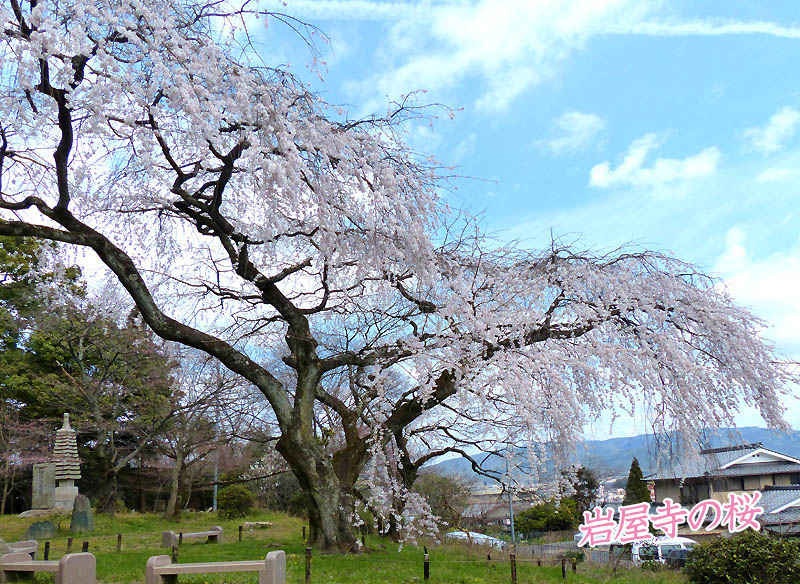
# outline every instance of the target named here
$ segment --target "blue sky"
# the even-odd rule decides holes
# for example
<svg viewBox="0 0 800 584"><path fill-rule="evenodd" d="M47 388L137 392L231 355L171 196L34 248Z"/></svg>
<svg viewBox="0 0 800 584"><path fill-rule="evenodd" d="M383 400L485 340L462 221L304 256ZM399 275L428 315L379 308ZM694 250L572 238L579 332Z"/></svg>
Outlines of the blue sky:
<svg viewBox="0 0 800 584"><path fill-rule="evenodd" d="M410 144L457 168L456 174L475 178L457 180L449 203L483 214L487 230L505 239L519 239L533 247L548 243L551 234L600 251L628 243L669 251L724 279L734 297L773 325L766 333L784 355L800 360L800 75L800 16L796 1L650 2L641 0L416 2L374 2L362 0L286 0L268 6L320 26L331 42L318 44L325 61L321 80L305 68L311 58L306 46L279 24L271 22L261 46L267 63L285 63L331 103L347 104L351 117L386 111L388 100L416 90L425 90L422 101L444 103L458 110L453 120L443 114L432 126L422 123L409 127ZM790 422L800 428L800 403L788 401ZM743 415L741 424L758 423L756 416Z"/></svg>

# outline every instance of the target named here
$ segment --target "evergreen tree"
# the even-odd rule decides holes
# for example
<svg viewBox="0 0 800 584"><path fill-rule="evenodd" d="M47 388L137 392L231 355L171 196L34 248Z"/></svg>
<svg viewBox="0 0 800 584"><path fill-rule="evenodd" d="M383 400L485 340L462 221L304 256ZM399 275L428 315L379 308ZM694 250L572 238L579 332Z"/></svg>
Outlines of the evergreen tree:
<svg viewBox="0 0 800 584"><path fill-rule="evenodd" d="M646 483L643 479L643 474L638 461L634 456L631 466L625 489L625 496L622 504L627 505L645 502L650 502L650 493Z"/></svg>
<svg viewBox="0 0 800 584"><path fill-rule="evenodd" d="M582 466L577 470L573 486L575 492L572 498L576 503L578 517L582 517L583 512L591 509L597 499L597 495L600 484L592 470Z"/></svg>

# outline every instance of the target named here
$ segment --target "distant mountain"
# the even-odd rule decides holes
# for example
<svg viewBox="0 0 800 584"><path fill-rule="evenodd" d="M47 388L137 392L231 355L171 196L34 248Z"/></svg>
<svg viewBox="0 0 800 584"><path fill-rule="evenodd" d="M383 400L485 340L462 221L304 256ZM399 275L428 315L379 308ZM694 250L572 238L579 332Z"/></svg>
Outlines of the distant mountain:
<svg viewBox="0 0 800 584"><path fill-rule="evenodd" d="M665 436L639 435L632 437L616 438L585 442L578 447L575 458L577 462L595 471L598 476L605 477L627 474L633 457L637 458L645 474L650 474L656 470L659 457L663 464L680 456L681 448L673 446ZM800 458L800 431L784 433L757 427L744 427L735 429L727 428L707 434L704 447L711 448L749 443L760 442L769 449ZM469 462L461 458L455 458L427 467L434 471L443 474L453 474L467 477L473 475ZM501 474L505 471L505 460L499 457L490 456L484 466ZM527 465L524 448L515 457L521 467ZM540 474L548 475L552 469L552 465L545 465ZM478 482L485 482L482 478Z"/></svg>

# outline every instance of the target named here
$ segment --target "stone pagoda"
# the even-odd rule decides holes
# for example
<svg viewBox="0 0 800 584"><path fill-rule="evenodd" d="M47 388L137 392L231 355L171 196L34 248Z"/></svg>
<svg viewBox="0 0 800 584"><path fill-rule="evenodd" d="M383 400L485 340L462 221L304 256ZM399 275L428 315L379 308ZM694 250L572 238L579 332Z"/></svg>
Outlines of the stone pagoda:
<svg viewBox="0 0 800 584"><path fill-rule="evenodd" d="M63 426L57 431L54 452L49 462L34 464L33 471L32 509L51 509L72 510L75 498L78 494L78 489L75 485L75 481L81 478L77 446L76 433L70 426L68 413L64 413Z"/></svg>
<svg viewBox="0 0 800 584"><path fill-rule="evenodd" d="M63 426L57 431L53 459L55 468L54 473L55 482L54 507L58 509L72 510L75 497L78 495L78 488L74 485L75 481L81 478L76 436L75 430L70 427L69 420L69 414L65 413L63 419Z"/></svg>

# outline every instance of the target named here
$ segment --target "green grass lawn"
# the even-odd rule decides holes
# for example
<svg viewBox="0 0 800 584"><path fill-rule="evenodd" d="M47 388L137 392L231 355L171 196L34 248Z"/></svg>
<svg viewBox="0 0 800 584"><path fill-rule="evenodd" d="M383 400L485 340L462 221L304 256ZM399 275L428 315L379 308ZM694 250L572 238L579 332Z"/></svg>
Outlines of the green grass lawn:
<svg viewBox="0 0 800 584"><path fill-rule="evenodd" d="M80 551L82 541L89 541L89 551L96 555L98 580L106 584L143 582L145 564L149 556L170 553L160 546L162 531L186 532L203 531L215 524L224 527L225 544L207 545L201 540L188 540L179 548L179 562L262 559L270 550L281 549L287 553L288 582L294 584L304 583L305 545L302 539L302 520L279 513L261 512L247 517L246 521L271 521L272 528L244 532L242 542L238 542L238 526L246 520L221 520L208 513L187 513L177 522L166 522L157 515L123 514L114 517L95 515L95 531L90 535L74 536L73 551ZM395 542L368 536L365 552L360 554L323 554L315 549L312 560L311 583L366 584L423 582L423 551L421 547L406 545L400 550ZM429 541L431 584L505 584L510 582L510 564L506 555L493 550L492 561L487 561L485 549L468 550L464 545L454 543L438 546ZM636 569L618 570L616 577L606 568L580 563L577 574L569 573L566 582L580 583L651 584L685 584L686 580L681 574L670 571L654 573ZM562 582L560 565L537 567L535 559L517 558L518 584ZM37 519L21 519L15 516L0 517L0 537L7 541L21 540L28 525ZM183 583L251 583L257 581L256 574L214 574L206 576L180 577ZM68 530L63 529L51 540L50 559L57 559L66 553ZM53 582L53 575L37 574L35 582ZM116 552L117 533L123 533L122 552ZM45 543L40 542L40 559ZM60 524L68 526L68 518Z"/></svg>

